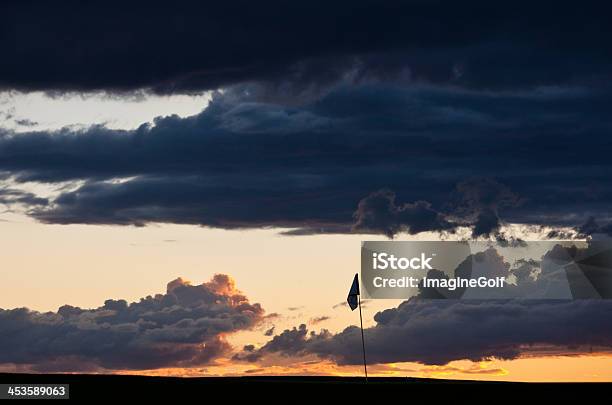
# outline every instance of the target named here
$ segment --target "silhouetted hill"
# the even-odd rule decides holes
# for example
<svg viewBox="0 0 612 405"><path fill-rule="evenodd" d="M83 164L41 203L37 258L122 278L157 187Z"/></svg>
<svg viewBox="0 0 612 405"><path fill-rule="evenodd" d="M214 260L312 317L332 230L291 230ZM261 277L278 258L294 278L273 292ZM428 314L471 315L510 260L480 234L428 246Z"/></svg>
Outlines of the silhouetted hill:
<svg viewBox="0 0 612 405"><path fill-rule="evenodd" d="M338 401L345 404L348 399L361 402L367 398L383 405L403 398L409 403L416 399L426 400L436 403L446 402L450 404L463 403L493 403L505 400L526 401L541 397L544 404L551 400L584 400L587 396L606 398L612 390L612 384L604 383L528 383L494 382L409 378L370 378L367 384L363 378L353 377L213 377L191 378L101 375L57 374L0 374L0 384L12 383L29 384L70 384L70 399L77 400L119 401L127 399L176 400L218 401L226 398L229 402L237 399L284 403L308 401Z"/></svg>

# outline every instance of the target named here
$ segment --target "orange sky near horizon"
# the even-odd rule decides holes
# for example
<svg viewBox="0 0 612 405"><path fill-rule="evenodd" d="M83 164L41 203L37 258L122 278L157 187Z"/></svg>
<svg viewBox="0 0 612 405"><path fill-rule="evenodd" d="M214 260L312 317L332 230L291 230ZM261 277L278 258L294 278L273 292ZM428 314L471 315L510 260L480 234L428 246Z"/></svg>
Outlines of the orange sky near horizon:
<svg viewBox="0 0 612 405"><path fill-rule="evenodd" d="M387 377L405 377L495 381L542 382L612 382L612 353L591 353L586 354L543 356L532 356L526 355L514 360L494 360L478 362L464 360L452 362L442 366L434 366L415 363L396 363L368 365L368 376ZM152 370L128 371L118 371L117 374L194 377L215 376L237 376L314 375L346 377L351 376L363 376L363 365L341 366L327 360L312 359L299 361L292 359L285 359L277 365L264 365L236 363L226 359L218 361L217 365L198 368L168 368Z"/></svg>

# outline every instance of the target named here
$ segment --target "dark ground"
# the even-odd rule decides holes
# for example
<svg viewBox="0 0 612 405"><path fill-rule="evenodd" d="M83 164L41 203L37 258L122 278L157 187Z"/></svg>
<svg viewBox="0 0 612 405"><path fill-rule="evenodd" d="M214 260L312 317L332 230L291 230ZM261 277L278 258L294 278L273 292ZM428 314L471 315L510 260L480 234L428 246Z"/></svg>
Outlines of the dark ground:
<svg viewBox="0 0 612 405"><path fill-rule="evenodd" d="M23 384L70 384L70 399L90 402L132 399L173 401L169 403L180 403L191 401L200 403L228 401L232 403L239 399L259 403L291 403L308 401L317 404L322 402L348 405L349 401L361 404L367 399L381 405L394 403L399 399L403 403L412 403L416 399L425 400L432 404L443 403L492 403L506 400L547 404L552 400L577 401L583 402L589 398L599 398L605 401L612 395L612 384L602 383L514 383L405 378L371 378L366 385L364 378L332 377L223 377L185 378L102 375L38 374L0 374L0 384L14 383Z"/></svg>

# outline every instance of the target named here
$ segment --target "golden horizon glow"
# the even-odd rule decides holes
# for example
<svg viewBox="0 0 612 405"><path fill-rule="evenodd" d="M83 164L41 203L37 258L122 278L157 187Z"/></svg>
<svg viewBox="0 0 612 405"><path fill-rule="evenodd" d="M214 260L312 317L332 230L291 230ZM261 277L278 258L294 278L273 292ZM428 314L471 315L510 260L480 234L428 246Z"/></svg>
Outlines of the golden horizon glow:
<svg viewBox="0 0 612 405"><path fill-rule="evenodd" d="M475 362L464 360L455 361L442 366L429 366L416 363L396 363L368 365L368 375L374 377L407 377L466 380L532 382L612 382L612 353L590 353L577 355L532 357L527 355L513 360L494 360ZM224 359L216 365L199 368L168 368L152 370L128 371L119 371L114 373L124 375L171 376L187 377L230 376L316 376L356 377L363 376L363 365L341 366L326 360L305 360L296 362L291 360L292 364L261 366L254 364L236 364Z"/></svg>

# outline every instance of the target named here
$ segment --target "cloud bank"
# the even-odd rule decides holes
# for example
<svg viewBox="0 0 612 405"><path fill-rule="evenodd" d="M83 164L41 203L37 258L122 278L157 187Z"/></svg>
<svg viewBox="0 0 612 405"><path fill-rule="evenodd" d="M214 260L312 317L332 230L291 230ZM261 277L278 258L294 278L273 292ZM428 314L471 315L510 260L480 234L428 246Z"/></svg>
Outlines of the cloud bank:
<svg viewBox="0 0 612 405"><path fill-rule="evenodd" d="M374 316L375 326L364 329L368 361L374 363L416 362L433 365L443 365L456 360L514 359L522 355L547 350L559 354L599 350L612 351L612 322L608 316L612 303L609 299L580 299L580 294L573 301L560 299L496 299L482 300L471 298L458 299L464 292L459 290L443 295L420 284L419 294L396 307L379 312ZM515 288L541 292L530 296L546 297L554 288L554 277L570 278L570 274L560 274L547 262L551 260L559 264L590 263L595 266L610 258L595 244L583 249L573 248L562 249L558 244L543 255L542 262L531 260L520 260L513 266L493 248L473 254L473 260L480 263L488 276L511 276L517 280ZM340 364L358 364L362 361L360 328L351 326L338 333L309 331L306 324L297 327L284 330L259 348L252 347L247 355L239 354L236 359L254 362L273 354L289 357L298 357L313 354ZM610 297L609 271L597 271L599 279L594 280L592 271L586 274L602 297ZM459 264L451 276L470 277L467 260ZM449 276L437 270L430 270L427 277L441 276Z"/></svg>
<svg viewBox="0 0 612 405"><path fill-rule="evenodd" d="M369 363L415 362L433 365L441 365L457 360L514 359L525 353L544 348L555 348L559 352L590 348L610 350L612 346L612 324L608 318L612 303L605 300L584 300L557 302L503 301L443 300L439 301L412 299L394 308L377 313L374 318L376 326L364 329ZM358 327L351 326L336 335L324 330L319 333L308 330L305 324L295 328L285 330L260 348L251 350L250 356L242 360L256 361L267 355L300 356L311 354L330 359L340 364L360 364L363 360L361 350L361 335Z"/></svg>
<svg viewBox="0 0 612 405"><path fill-rule="evenodd" d="M251 328L261 321L264 312L259 304L251 304L247 298L235 288L234 281L227 275L217 274L208 282L195 286L180 278L168 283L166 293L146 297L137 302L128 303L124 300L106 300L103 306L93 309L83 309L67 305L60 307L58 311L42 313L22 308L7 310L0 309L0 363L31 365L36 371L63 371L109 369L148 369L166 367L185 367L206 365L230 351L232 347L224 340L224 335Z"/></svg>
<svg viewBox="0 0 612 405"><path fill-rule="evenodd" d="M611 94L597 89L538 89L520 92L492 92L433 87L428 85L403 86L380 83L338 86L320 97L293 107L261 100L261 86L240 86L215 95L208 108L191 118L166 117L132 131L111 130L100 126L82 130L0 134L0 170L16 182L38 181L53 184L79 181L78 185L50 200L46 206L30 206L29 214L42 222L66 224L72 223L138 225L156 222L182 223L232 229L267 227L294 228L294 234L330 232L376 232L392 235L398 232L451 231L459 224L471 225L475 236L495 233L502 221L538 225L579 226L591 215L608 222L612 191L609 185L610 164L607 135L612 124L607 109Z"/></svg>
<svg viewBox="0 0 612 405"><path fill-rule="evenodd" d="M217 88L248 81L283 82L277 88L309 89L325 85L349 74L357 78L396 77L400 79L425 80L437 83L455 83L472 87L507 87L556 84L560 82L579 83L609 78L612 59L606 50L611 29L599 4L584 2L579 6L548 1L495 3L477 1L466 4L449 1L365 1L354 7L318 1L273 1L262 4L239 0L233 0L212 5L194 1L181 1L180 6L170 7L162 1L128 5L118 1L68 2L53 6L44 1L5 3L0 10L5 19L0 37L4 60L0 70L0 87L19 90L84 91L99 90L122 91L146 88L159 92L186 92Z"/></svg>
<svg viewBox="0 0 612 405"><path fill-rule="evenodd" d="M598 4L582 3L579 8L554 2L491 4L487 2L366 2L352 8L315 2L265 3L231 1L211 6L188 1L175 8L149 1L145 7L93 2L66 2L60 6L39 2L36 14L20 2L0 6L5 20L0 36L4 57L0 72L0 88L11 90L42 90L50 93L102 91L123 98L123 92L185 93L216 90L210 105L192 118L161 117L130 132L102 127L18 134L0 130L0 172L15 182L74 183L72 189L41 203L22 202L31 216L45 223L140 225L157 222L192 224L229 229L275 227L289 229L286 234L345 233L452 232L458 226L470 226L474 237L496 236L504 223L578 227L594 216L607 230L612 200L609 135L612 125L610 116L612 59L606 51L611 28Z"/></svg>

